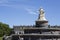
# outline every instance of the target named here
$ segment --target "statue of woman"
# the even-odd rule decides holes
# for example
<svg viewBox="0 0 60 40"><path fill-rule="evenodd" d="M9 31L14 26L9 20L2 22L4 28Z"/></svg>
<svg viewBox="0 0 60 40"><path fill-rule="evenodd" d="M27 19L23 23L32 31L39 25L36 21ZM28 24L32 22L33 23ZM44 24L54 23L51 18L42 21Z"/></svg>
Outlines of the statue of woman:
<svg viewBox="0 0 60 40"><path fill-rule="evenodd" d="M39 16L38 20L43 21L41 20L46 20L45 17L43 8L40 8L39 12Z"/></svg>

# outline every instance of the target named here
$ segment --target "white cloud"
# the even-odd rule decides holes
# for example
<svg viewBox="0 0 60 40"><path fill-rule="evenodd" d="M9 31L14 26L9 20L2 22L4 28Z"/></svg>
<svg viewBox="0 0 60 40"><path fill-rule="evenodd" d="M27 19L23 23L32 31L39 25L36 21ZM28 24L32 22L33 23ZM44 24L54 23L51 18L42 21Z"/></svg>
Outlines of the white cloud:
<svg viewBox="0 0 60 40"><path fill-rule="evenodd" d="M26 7L31 7L31 6L21 3L19 3L19 4L14 1L28 1L26 0L0 0L0 6L12 7L13 8L22 9Z"/></svg>
<svg viewBox="0 0 60 40"><path fill-rule="evenodd" d="M0 0L0 3L8 3L8 0Z"/></svg>
<svg viewBox="0 0 60 40"><path fill-rule="evenodd" d="M38 11L35 9L36 8L30 5L20 4L16 5L18 4L12 4L8 1L10 0L0 0L0 6L12 7L13 8L20 9L21 10L22 9L28 12L29 14L38 15ZM7 3L7 4L6 5L6 3ZM9 3L11 4L8 4Z"/></svg>
<svg viewBox="0 0 60 40"><path fill-rule="evenodd" d="M7 4L10 2L7 0L0 0L0 6L11 6Z"/></svg>
<svg viewBox="0 0 60 40"><path fill-rule="evenodd" d="M38 15L36 14L38 13L37 10L26 8L25 10L30 14Z"/></svg>

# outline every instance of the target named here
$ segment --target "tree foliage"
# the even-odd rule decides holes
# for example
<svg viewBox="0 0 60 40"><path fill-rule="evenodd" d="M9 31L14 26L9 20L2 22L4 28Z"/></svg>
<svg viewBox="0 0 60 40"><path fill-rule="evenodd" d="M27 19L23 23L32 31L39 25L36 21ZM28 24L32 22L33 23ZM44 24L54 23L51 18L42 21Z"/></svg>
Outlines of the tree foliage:
<svg viewBox="0 0 60 40"><path fill-rule="evenodd" d="M2 37L4 35L9 35L11 30L11 29L8 24L7 24L0 22L0 37Z"/></svg>

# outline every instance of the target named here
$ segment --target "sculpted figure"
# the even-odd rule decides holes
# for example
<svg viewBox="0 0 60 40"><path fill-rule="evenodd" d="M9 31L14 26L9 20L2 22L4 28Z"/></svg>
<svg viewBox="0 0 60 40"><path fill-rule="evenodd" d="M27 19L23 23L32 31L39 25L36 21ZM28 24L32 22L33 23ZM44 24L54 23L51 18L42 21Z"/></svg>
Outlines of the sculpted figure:
<svg viewBox="0 0 60 40"><path fill-rule="evenodd" d="M45 17L43 8L40 8L39 13L39 18L37 18L41 21L46 20Z"/></svg>

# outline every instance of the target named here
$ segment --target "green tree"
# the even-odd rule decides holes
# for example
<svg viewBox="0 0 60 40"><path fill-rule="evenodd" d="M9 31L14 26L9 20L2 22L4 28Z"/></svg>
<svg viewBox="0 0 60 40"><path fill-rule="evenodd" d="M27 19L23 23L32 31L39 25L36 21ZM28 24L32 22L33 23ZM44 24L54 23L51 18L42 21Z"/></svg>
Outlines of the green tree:
<svg viewBox="0 0 60 40"><path fill-rule="evenodd" d="M7 35L9 35L11 31L11 29L8 24L7 24L0 22L0 37L6 34Z"/></svg>

